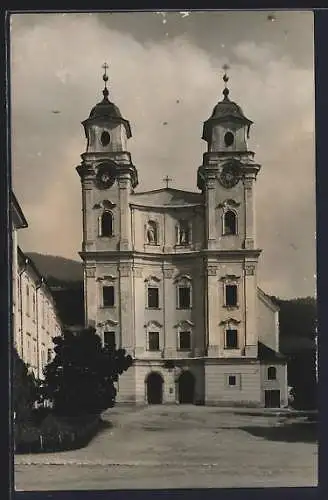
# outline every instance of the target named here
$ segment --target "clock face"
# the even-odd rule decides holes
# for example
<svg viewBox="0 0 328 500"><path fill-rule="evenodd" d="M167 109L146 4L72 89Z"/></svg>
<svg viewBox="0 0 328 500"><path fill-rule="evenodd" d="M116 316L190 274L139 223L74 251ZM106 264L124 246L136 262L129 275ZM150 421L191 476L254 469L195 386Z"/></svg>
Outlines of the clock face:
<svg viewBox="0 0 328 500"><path fill-rule="evenodd" d="M100 189L107 189L111 187L114 183L115 181L115 170L114 166L105 164L98 166L98 172L96 177L96 181L97 185Z"/></svg>
<svg viewBox="0 0 328 500"><path fill-rule="evenodd" d="M239 178L238 170L235 165L228 165L223 168L223 169L219 177L220 182L222 186L228 189L234 187L239 181L240 176Z"/></svg>

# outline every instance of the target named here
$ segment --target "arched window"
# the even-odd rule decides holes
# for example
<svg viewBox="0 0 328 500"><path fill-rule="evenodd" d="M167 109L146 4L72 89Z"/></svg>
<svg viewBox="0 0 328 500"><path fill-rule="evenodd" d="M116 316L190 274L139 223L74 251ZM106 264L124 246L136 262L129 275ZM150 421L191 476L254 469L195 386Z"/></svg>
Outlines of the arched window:
<svg viewBox="0 0 328 500"><path fill-rule="evenodd" d="M228 210L224 213L223 220L223 231L225 235L235 235L237 232L237 217L234 211L230 210Z"/></svg>
<svg viewBox="0 0 328 500"><path fill-rule="evenodd" d="M108 211L104 211L100 219L100 236L108 237L113 235L113 218L112 213Z"/></svg>
<svg viewBox="0 0 328 500"><path fill-rule="evenodd" d="M268 380L276 380L277 374L276 368L272 366L268 368L267 373Z"/></svg>

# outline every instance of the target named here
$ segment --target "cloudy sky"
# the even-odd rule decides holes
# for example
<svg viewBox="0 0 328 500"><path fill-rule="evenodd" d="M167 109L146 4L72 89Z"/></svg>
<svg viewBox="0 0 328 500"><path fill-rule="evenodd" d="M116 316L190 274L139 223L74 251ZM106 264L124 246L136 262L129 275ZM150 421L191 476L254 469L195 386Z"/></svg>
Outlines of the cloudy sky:
<svg viewBox="0 0 328 500"><path fill-rule="evenodd" d="M222 97L222 64L230 64L230 97L241 105L247 117L254 121L249 144L262 168L257 181L257 221L258 243L263 250L260 266L259 283L267 293L288 297L313 295L315 288L315 202L313 16L311 12L215 12L168 13L18 14L11 17L11 85L13 186L29 223L29 228L20 232L20 244L24 250L58 255L79 260L77 253L81 247L81 194L80 181L75 169L85 148L85 139L81 122L102 97L102 63L109 62L110 97L119 107L124 117L130 121L133 136L128 145L139 171L139 190L162 188L162 177L167 174L174 179L172 187L196 191L196 172L206 148L205 142L201 140L202 124L210 115L213 107Z"/></svg>

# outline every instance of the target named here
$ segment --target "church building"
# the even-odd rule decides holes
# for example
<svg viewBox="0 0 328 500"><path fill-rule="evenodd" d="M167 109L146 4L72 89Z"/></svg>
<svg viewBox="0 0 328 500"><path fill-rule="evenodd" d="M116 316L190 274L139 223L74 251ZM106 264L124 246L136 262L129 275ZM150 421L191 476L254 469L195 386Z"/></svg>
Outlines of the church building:
<svg viewBox="0 0 328 500"><path fill-rule="evenodd" d="M83 124L87 144L77 171L81 179L82 191L83 237L81 256L84 266L85 322L96 329L104 344L124 348L134 359L133 365L119 378L117 401L140 404L181 403L195 404L282 407L288 405L286 360L279 352L279 310L257 284L257 269L261 251L257 246L255 193L257 177L261 170L247 144L252 123L237 104L229 99L228 76L224 75L223 99L216 104L210 117L204 122L202 138L208 145L202 164L194 173L196 190L191 192L169 187L144 192L138 191L138 171L129 152L128 141L132 134L129 122L109 98L107 68L105 64L103 99L92 110Z"/></svg>

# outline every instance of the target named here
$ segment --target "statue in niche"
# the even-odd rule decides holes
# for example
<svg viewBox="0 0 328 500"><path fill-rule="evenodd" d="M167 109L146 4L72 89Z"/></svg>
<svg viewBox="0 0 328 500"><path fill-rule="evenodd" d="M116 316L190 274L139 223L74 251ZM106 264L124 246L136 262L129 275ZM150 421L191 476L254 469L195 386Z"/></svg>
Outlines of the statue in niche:
<svg viewBox="0 0 328 500"><path fill-rule="evenodd" d="M148 221L146 234L147 238L147 243L149 244L153 244L153 245L157 244L157 226L155 222L153 221Z"/></svg>
<svg viewBox="0 0 328 500"><path fill-rule="evenodd" d="M179 244L181 245L185 245L189 243L189 225L187 221L180 221L179 230Z"/></svg>

